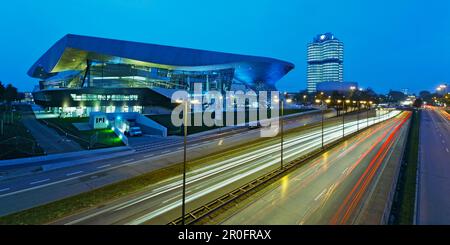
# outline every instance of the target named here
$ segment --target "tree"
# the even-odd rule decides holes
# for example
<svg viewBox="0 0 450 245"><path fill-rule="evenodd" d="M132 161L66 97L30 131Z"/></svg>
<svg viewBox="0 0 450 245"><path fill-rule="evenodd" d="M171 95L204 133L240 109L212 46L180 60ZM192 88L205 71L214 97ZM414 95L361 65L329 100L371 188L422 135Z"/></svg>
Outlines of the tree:
<svg viewBox="0 0 450 245"><path fill-rule="evenodd" d="M390 90L389 95L388 93L388 98L390 102L397 102L405 100L407 96L403 93L404 92Z"/></svg>
<svg viewBox="0 0 450 245"><path fill-rule="evenodd" d="M423 102L423 100L419 98L415 100L413 104L414 107L419 108L422 106Z"/></svg>
<svg viewBox="0 0 450 245"><path fill-rule="evenodd" d="M5 100L10 103L11 102L17 100L18 96L18 93L17 88L16 88L10 84L8 84L5 90L4 95L4 100Z"/></svg>
<svg viewBox="0 0 450 245"><path fill-rule="evenodd" d="M421 101L426 101L427 103L431 103L432 101L433 94L432 96L431 92L427 91L422 91L419 93L419 97L423 100Z"/></svg>

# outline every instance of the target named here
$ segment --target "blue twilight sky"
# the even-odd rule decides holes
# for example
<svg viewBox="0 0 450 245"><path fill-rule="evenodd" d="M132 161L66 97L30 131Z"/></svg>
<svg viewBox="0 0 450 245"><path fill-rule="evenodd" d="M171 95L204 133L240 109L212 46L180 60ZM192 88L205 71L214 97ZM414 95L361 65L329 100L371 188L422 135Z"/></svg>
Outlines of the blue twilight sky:
<svg viewBox="0 0 450 245"><path fill-rule="evenodd" d="M26 75L28 68L55 42L67 33L86 35L236 53L273 57L289 61L295 64L297 68L277 83L280 91L297 91L306 88L306 46L317 33L332 32L345 43L344 77L346 81L357 81L364 87L371 87L378 92L387 92L389 88L396 89L409 88L413 93L425 89L431 90L444 81L450 81L450 1L442 0L288 0L114 0L68 0L62 1L38 0L17 0L13 1L2 1L0 11L0 80L4 83L13 83L23 91L30 91L37 82Z"/></svg>

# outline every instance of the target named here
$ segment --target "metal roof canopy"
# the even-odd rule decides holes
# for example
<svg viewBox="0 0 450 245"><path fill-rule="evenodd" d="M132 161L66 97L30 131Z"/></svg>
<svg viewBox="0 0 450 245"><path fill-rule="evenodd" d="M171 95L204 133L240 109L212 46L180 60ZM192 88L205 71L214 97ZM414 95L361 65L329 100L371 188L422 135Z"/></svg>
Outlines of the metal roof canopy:
<svg viewBox="0 0 450 245"><path fill-rule="evenodd" d="M104 62L114 62L138 65L164 68L174 70L184 70L188 71L201 70L216 70L230 68L234 68L236 78L249 84L257 82L264 82L272 86L282 77L295 67L292 63L270 58L235 54L159 45L109 39L68 34L57 42L32 66L28 72L29 76L37 78L44 79L54 76L60 72L72 70L84 70L86 67L86 60L92 60Z"/></svg>

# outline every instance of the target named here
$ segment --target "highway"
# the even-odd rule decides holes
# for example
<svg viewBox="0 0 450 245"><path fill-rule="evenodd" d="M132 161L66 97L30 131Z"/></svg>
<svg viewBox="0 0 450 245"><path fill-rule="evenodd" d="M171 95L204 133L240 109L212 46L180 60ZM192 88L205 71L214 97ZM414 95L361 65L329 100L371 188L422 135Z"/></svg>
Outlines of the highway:
<svg viewBox="0 0 450 245"><path fill-rule="evenodd" d="M187 177L187 211L191 210L220 196L267 172L279 167L280 161L280 146L279 137L271 140L260 142L241 149L234 150L214 159L206 159L202 165L188 172ZM180 216L181 212L181 174L152 185L140 192L80 213L56 222L56 224L129 224L133 225L142 224L165 224ZM286 135L284 147L285 161L291 160L321 147L321 141L322 137L320 127L314 127L309 130ZM379 122L399 115L400 111L394 111L382 117L362 119L358 122L354 121L345 123L345 133L348 134L355 131ZM325 144L342 138L342 125L326 126L324 137Z"/></svg>
<svg viewBox="0 0 450 245"><path fill-rule="evenodd" d="M140 175L151 171L182 162L183 150L182 139L176 137L171 139L139 145L132 149L116 149L116 148L66 154L64 158L55 158L51 155L40 161L28 163L22 168L11 170L7 167L0 168L0 215L4 215L22 210L87 191L119 181ZM204 134L188 136L188 160L222 152L244 143L259 140L260 130L250 130L245 127L217 131ZM311 113L292 117L286 120L285 130L294 129L320 121L321 113ZM340 122L339 118L331 118L335 112L325 113L326 125L334 125ZM46 171L39 170L39 167L50 168ZM66 164L69 166L54 168L52 167ZM356 116L348 116L349 121ZM15 176L9 176L13 171ZM279 141L275 137L273 141Z"/></svg>
<svg viewBox="0 0 450 245"><path fill-rule="evenodd" d="M392 120L379 124L344 142L285 176L249 198L249 200L218 216L212 223L261 225L262 224L353 224L357 222L363 208L384 169L386 162L390 159L392 150L400 141L405 139L407 130L406 124L410 116L410 112L404 112Z"/></svg>
<svg viewBox="0 0 450 245"><path fill-rule="evenodd" d="M416 220L417 224L430 225L439 225L450 224L450 130L450 116L441 109L433 108L422 110L421 117L419 155L419 177Z"/></svg>

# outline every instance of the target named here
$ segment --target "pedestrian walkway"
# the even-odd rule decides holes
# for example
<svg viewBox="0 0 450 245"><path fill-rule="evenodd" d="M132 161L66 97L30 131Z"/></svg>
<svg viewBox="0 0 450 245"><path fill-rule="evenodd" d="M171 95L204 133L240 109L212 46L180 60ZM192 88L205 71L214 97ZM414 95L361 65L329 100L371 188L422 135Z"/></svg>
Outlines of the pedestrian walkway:
<svg viewBox="0 0 450 245"><path fill-rule="evenodd" d="M68 152L79 151L83 150L79 144L68 138L60 135L53 129L41 123L37 120L32 112L24 112L22 122L24 126L28 129L35 139L39 145L44 151L47 154L61 153Z"/></svg>

